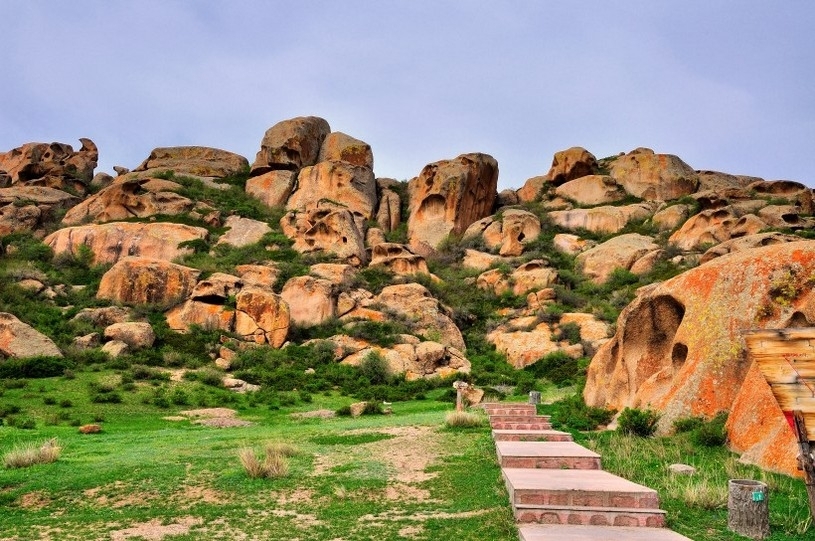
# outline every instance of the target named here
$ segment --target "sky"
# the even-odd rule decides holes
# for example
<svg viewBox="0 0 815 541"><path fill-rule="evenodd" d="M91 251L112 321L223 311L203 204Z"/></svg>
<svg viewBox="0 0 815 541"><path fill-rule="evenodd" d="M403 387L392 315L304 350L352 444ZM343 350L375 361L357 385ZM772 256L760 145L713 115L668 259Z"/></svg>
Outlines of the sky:
<svg viewBox="0 0 815 541"><path fill-rule="evenodd" d="M406 179L416 176L425 164L469 152L485 152L499 160L499 188L519 188L530 177L547 173L555 151L581 145L599 158L642 147L679 156L693 168L815 184L811 160L815 136L815 1L770 2L754 0L575 1L539 0L490 1L400 0L261 1L159 0L0 0L2 76L0 80L0 153L31 141L70 143L77 150L79 137L89 137L100 147L99 171L111 172L115 164L134 169L155 147L197 145L227 149L253 161L265 131L280 120L309 115L324 117L332 127L372 145L376 176Z"/></svg>

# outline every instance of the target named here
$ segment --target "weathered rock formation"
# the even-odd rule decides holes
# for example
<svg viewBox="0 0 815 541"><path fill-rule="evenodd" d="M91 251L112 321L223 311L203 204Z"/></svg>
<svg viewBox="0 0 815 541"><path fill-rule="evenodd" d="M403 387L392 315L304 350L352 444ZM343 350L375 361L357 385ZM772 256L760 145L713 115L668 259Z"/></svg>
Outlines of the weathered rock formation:
<svg viewBox="0 0 815 541"><path fill-rule="evenodd" d="M815 295L809 281L815 270L815 242L801 241L745 250L720 257L665 282L646 287L619 317L616 335L600 349L590 365L584 396L589 405L612 407L650 407L662 412L661 428L666 431L677 418L693 415L711 416L720 411L730 411L729 436L732 447L763 467L794 474L797 468L792 435L766 384L746 357L741 330L753 328L784 328L792 326L812 326L815 321Z"/></svg>
<svg viewBox="0 0 815 541"><path fill-rule="evenodd" d="M650 149L639 148L613 161L611 167L611 176L631 195L650 201L663 201L680 198L685 195L689 195L697 190L699 182L696 172L689 166L676 156L664 154L656 154Z"/></svg>
<svg viewBox="0 0 815 541"><path fill-rule="evenodd" d="M373 170L374 163L373 154L370 145L360 140L354 138L341 132L332 132L327 135L323 141L317 160L318 162L329 161L339 161L346 162L352 165L364 167Z"/></svg>
<svg viewBox="0 0 815 541"><path fill-rule="evenodd" d="M302 253L325 252L332 253L338 258L355 266L364 265L367 261L364 238L359 230L352 214L347 210L315 210L308 212L289 212L281 220L280 224L283 231L288 237L295 240L293 248Z"/></svg>
<svg viewBox="0 0 815 541"><path fill-rule="evenodd" d="M0 187L15 185L45 186L62 190L66 189L83 194L90 183L98 160L98 149L91 139L81 138L82 148L75 152L72 146L64 143L28 143L22 146L0 154L0 172L6 172L2 177L6 183Z"/></svg>
<svg viewBox="0 0 815 541"><path fill-rule="evenodd" d="M466 347L460 331L450 317L450 309L444 306L422 285L415 283L386 286L376 298L376 301L391 310L412 320L416 327L416 334L464 352Z"/></svg>
<svg viewBox="0 0 815 541"><path fill-rule="evenodd" d="M600 284L605 283L615 269L632 270L638 261L649 254L661 250L651 237L632 233L615 237L578 255L576 259L576 263L583 273L595 283Z"/></svg>
<svg viewBox="0 0 815 541"><path fill-rule="evenodd" d="M414 253L408 246L394 243L381 243L374 246L372 250L371 266L378 265L386 267L395 274L405 275L420 274L430 274L425 258Z"/></svg>
<svg viewBox="0 0 815 541"><path fill-rule="evenodd" d="M9 357L24 358L40 356L49 356L62 357L62 353L51 339L19 320L15 315L8 313L0 313L0 357Z"/></svg>
<svg viewBox="0 0 815 541"><path fill-rule="evenodd" d="M367 167L338 161L325 161L312 166L303 168L299 174L296 188L290 196L286 205L286 209L302 212L318 210L348 210L357 221L357 228L362 232L364 220L373 219L377 203L375 178L372 170Z"/></svg>
<svg viewBox="0 0 815 541"><path fill-rule="evenodd" d="M178 247L183 242L206 239L208 232L205 228L169 223L128 223L112 222L107 224L70 227L58 230L44 239L44 243L51 247L56 255L66 253L77 256L82 246L87 246L94 256L94 262L98 264L113 263L124 257L139 256L169 261L193 252L188 248Z"/></svg>
<svg viewBox="0 0 815 541"><path fill-rule="evenodd" d="M186 299L195 287L200 271L164 260L139 257L127 257L120 260L103 275L96 297L118 303L135 304L154 304L166 306L172 305Z"/></svg>
<svg viewBox="0 0 815 541"><path fill-rule="evenodd" d="M595 174L598 170L598 165L595 156L582 147L572 147L555 153L551 167L546 177L553 185L558 186L572 180L586 176Z"/></svg>
<svg viewBox="0 0 815 541"><path fill-rule="evenodd" d="M171 171L178 175L184 175L200 177L222 178L246 171L249 167L248 160L244 157L234 153L220 149L197 146L182 146L156 148L150 154L140 165L132 171L140 177L149 176L163 172Z"/></svg>
<svg viewBox="0 0 815 541"><path fill-rule="evenodd" d="M627 195L625 191L612 177L603 175L588 175L570 181L557 187L555 191L555 195L574 201L580 205L599 205L612 203L624 199Z"/></svg>
<svg viewBox="0 0 815 541"><path fill-rule="evenodd" d="M647 203L639 203L625 206L603 206L586 209L579 209L555 211L550 212L549 216L555 224L567 229L574 230L584 229L599 233L616 233L623 229L629 223L646 219L652 215L654 210L653 206Z"/></svg>
<svg viewBox="0 0 815 541"><path fill-rule="evenodd" d="M296 171L302 168L316 163L323 142L331 131L328 122L318 117L299 117L277 123L266 131L261 143L261 147L251 168L251 175L256 176L272 170L286 169Z"/></svg>
<svg viewBox="0 0 815 541"><path fill-rule="evenodd" d="M461 235L471 223L491 214L495 202L498 176L498 165L495 159L485 154L476 153L462 155L454 159L436 162L425 166L418 177L410 181L409 187L411 196L411 212L408 222L408 234L412 248L418 253L423 254L433 250L450 234Z"/></svg>

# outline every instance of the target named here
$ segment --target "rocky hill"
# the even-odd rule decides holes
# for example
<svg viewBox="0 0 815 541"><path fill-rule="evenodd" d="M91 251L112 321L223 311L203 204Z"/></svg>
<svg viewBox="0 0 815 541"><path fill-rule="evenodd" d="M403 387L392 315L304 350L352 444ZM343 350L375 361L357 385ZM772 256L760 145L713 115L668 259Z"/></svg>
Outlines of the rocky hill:
<svg viewBox="0 0 815 541"><path fill-rule="evenodd" d="M351 394L388 399L412 396L459 376L496 395L508 386L529 390L547 380L560 385L585 381L584 398L592 406L654 408L662 413L661 428L667 432L677 418L729 411L730 446L761 466L794 473L793 439L761 376L747 358L740 332L744 329L810 326L815 319L815 252L812 190L799 183L695 170L678 157L641 148L599 160L582 147L556 153L548 173L529 179L520 189L497 192L498 162L486 153L472 153L428 164L409 182L375 176L371 146L331 128L323 118L303 117L280 122L265 132L254 162L228 151L202 147L157 148L133 171L117 166L117 177L95 172L98 150L88 138L77 152L67 143L30 143L0 154L0 263L0 372L5 375L53 375L67 368L98 363L173 367L217 377L238 390L338 388Z"/></svg>

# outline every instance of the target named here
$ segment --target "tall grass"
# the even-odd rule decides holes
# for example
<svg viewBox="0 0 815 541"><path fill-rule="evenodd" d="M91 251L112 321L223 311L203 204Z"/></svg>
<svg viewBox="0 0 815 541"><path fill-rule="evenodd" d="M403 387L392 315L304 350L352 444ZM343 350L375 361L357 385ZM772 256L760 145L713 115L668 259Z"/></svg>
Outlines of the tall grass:
<svg viewBox="0 0 815 541"><path fill-rule="evenodd" d="M56 438L48 440L39 446L32 443L13 449L4 455L3 460L5 468L24 468L39 464L45 464L55 462L59 457L61 452L61 448L57 443Z"/></svg>
<svg viewBox="0 0 815 541"><path fill-rule="evenodd" d="M283 443L271 443L266 446L265 455L262 459L256 454L254 449L246 447L239 449L237 453L240 463L244 470L250 478L280 478L288 475L289 469L288 457L296 455L298 450L292 445Z"/></svg>
<svg viewBox="0 0 815 541"><path fill-rule="evenodd" d="M454 411L447 414L445 418L445 425L450 428L474 428L484 426L486 420L484 416L469 412L459 411Z"/></svg>

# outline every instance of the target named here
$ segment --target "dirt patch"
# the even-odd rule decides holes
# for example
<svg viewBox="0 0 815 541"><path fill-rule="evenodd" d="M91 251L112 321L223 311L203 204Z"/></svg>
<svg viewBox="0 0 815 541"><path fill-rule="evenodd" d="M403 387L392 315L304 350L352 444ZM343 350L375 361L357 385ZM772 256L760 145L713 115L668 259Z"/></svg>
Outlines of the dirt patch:
<svg viewBox="0 0 815 541"><path fill-rule="evenodd" d="M385 499L392 501L405 501L426 503L430 501L430 491L426 489L416 487L412 485L404 483L394 483L388 485L385 489Z"/></svg>
<svg viewBox="0 0 815 541"><path fill-rule="evenodd" d="M307 529L317 527L324 525L324 522L320 520L313 514L300 513L294 510L274 509L253 512L249 510L248 514L253 514L257 516L264 517L272 516L276 518L280 518L291 519L296 527L302 529Z"/></svg>
<svg viewBox="0 0 815 541"><path fill-rule="evenodd" d="M336 413L332 410L324 409L316 410L304 412L293 413L289 416L293 419L301 419L322 418L320 419L332 418L336 416Z"/></svg>
<svg viewBox="0 0 815 541"><path fill-rule="evenodd" d="M201 503L214 504L224 504L230 501L226 494L209 487L197 485L184 485L169 498L176 508L187 509L193 506Z"/></svg>
<svg viewBox="0 0 815 541"><path fill-rule="evenodd" d="M83 491L83 496L88 500L92 500L95 506L117 509L130 506L139 505L143 505L147 502L156 501L163 497L157 492L153 491L138 491L129 485L122 482L118 481L111 484L93 488Z"/></svg>
<svg viewBox="0 0 815 541"><path fill-rule="evenodd" d="M40 510L46 507L51 503L51 499L44 493L40 491L33 492L24 494L18 499L18 503L21 508L29 510Z"/></svg>
<svg viewBox="0 0 815 541"><path fill-rule="evenodd" d="M382 429L381 432L393 435L394 438L371 443L366 445L374 456L382 460L395 471L395 481L408 484L422 482L436 477L437 473L429 473L425 471L429 466L433 464L439 455L438 443L432 434L435 428L424 426L407 426Z"/></svg>
<svg viewBox="0 0 815 541"><path fill-rule="evenodd" d="M201 408L203 409L188 410L182 411L178 414L188 418L232 418L237 416L237 411L227 408Z"/></svg>
<svg viewBox="0 0 815 541"><path fill-rule="evenodd" d="M203 519L193 517L184 517L171 524L164 525L157 519L135 525L129 528L111 532L111 541L120 541L131 538L138 537L150 541L161 541L165 536L176 535L183 535L189 532L190 527L201 524Z"/></svg>
<svg viewBox="0 0 815 541"><path fill-rule="evenodd" d="M280 494L277 499L277 504L283 506L293 504L299 504L303 503L314 502L315 498L315 494L313 490L309 489L295 489L295 490Z"/></svg>
<svg viewBox="0 0 815 541"><path fill-rule="evenodd" d="M183 416L167 416L161 418L164 420L177 422L181 421L185 421L189 419L188 418Z"/></svg>
<svg viewBox="0 0 815 541"><path fill-rule="evenodd" d="M424 525L410 525L412 526L407 526L399 530L398 533L399 537L414 538L420 536L424 533Z"/></svg>
<svg viewBox="0 0 815 541"><path fill-rule="evenodd" d="M380 523L388 521L406 521L423 522L433 519L452 519L469 518L486 514L492 511L489 509L481 509L483 510L468 511L455 513L445 512L436 512L414 513L398 510L388 511L381 513L364 515L359 518L359 522L367 522Z"/></svg>
<svg viewBox="0 0 815 541"><path fill-rule="evenodd" d="M188 410L180 412L180 415L186 418L195 419L192 424L198 424L204 426L220 428L252 426L253 422L237 419L237 411L227 408L203 408L205 409Z"/></svg>

